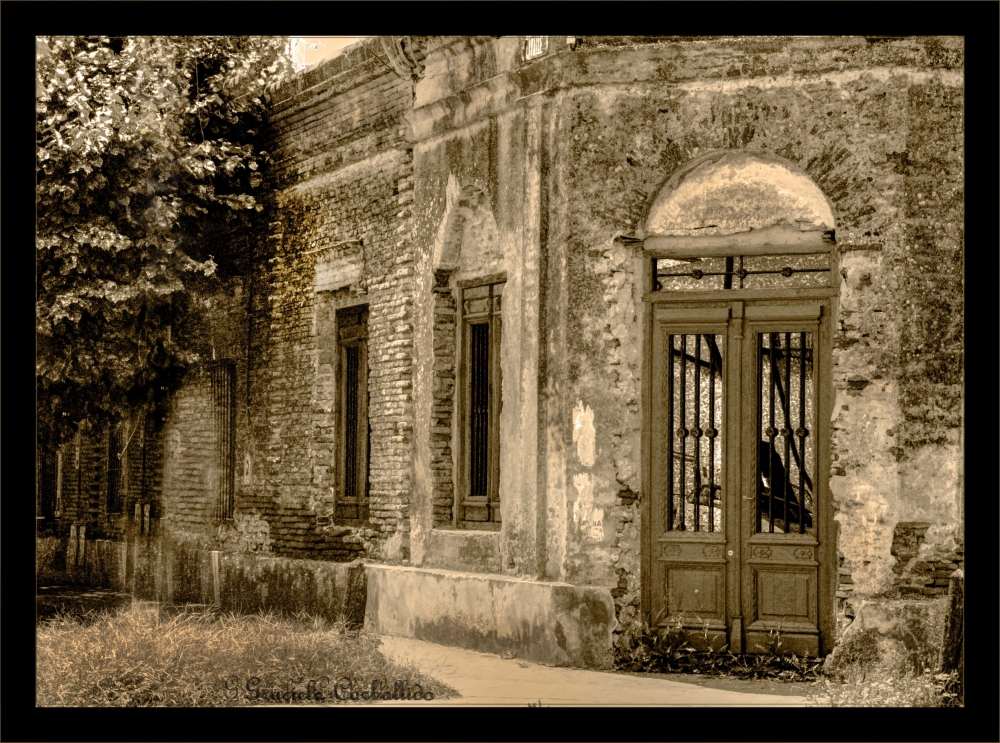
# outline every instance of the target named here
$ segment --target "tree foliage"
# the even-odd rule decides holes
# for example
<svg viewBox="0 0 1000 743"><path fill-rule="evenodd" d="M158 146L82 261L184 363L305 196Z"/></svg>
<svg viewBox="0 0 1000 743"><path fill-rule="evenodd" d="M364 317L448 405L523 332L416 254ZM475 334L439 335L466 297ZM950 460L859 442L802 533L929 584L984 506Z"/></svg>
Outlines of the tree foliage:
<svg viewBox="0 0 1000 743"><path fill-rule="evenodd" d="M286 37L39 37L36 42L36 369L40 435L55 437L73 430L80 420L108 420L138 405L156 404L175 387L185 368L198 361L194 334L183 332L197 319L204 297L238 256L223 249L234 243L233 236L252 234L262 208L260 197L269 155L258 146L268 95L292 70Z"/></svg>

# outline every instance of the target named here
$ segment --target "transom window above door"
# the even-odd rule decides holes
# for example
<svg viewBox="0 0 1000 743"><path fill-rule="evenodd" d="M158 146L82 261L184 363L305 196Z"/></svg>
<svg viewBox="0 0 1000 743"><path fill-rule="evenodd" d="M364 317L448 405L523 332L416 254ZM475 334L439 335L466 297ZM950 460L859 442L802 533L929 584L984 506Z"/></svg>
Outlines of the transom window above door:
<svg viewBox="0 0 1000 743"><path fill-rule="evenodd" d="M653 259L653 291L693 291L811 287L821 287L829 284L830 264L828 251L820 254L744 255Z"/></svg>

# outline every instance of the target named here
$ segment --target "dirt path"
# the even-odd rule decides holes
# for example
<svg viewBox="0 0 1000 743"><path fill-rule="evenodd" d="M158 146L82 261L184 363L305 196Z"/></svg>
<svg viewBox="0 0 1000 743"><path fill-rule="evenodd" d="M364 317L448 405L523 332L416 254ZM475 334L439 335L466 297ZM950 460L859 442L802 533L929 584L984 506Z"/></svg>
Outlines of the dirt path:
<svg viewBox="0 0 1000 743"><path fill-rule="evenodd" d="M514 659L508 660L492 655L410 639L383 636L383 650L399 663L409 664L451 686L462 694L461 699L443 700L439 704L490 706L500 705L585 706L623 705L678 706L807 706L804 684L783 684L776 682L700 677L693 676L680 679L675 675L621 673L551 667ZM435 704L439 702L380 702L384 704Z"/></svg>

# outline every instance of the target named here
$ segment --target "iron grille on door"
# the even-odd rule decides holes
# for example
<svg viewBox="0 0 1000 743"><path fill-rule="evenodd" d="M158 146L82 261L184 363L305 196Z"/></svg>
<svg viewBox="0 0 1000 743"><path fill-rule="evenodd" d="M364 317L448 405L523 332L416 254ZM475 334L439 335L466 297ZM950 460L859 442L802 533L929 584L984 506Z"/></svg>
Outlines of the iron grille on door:
<svg viewBox="0 0 1000 743"><path fill-rule="evenodd" d="M813 333L804 332L792 333L757 333L757 403L758 416L756 533L813 533L813 486L809 473L814 454L809 425L813 415Z"/></svg>
<svg viewBox="0 0 1000 743"><path fill-rule="evenodd" d="M504 283L465 288L463 298L465 415L464 420L464 483L459 524L481 528L488 524L499 524L501 517L499 494L499 419L502 402L501 393L500 350L502 329L501 320L501 302Z"/></svg>
<svg viewBox="0 0 1000 743"><path fill-rule="evenodd" d="M829 284L830 256L825 254L793 254L789 255L754 255L716 256L652 259L653 273L653 288L657 291L677 291L736 290L772 288L776 289L825 286Z"/></svg>
<svg viewBox="0 0 1000 743"><path fill-rule="evenodd" d="M233 519L235 495L234 466L234 422L235 382L234 365L230 360L213 363L210 371L216 438L216 449L218 468L218 480L216 506L216 518L223 520Z"/></svg>
<svg viewBox="0 0 1000 743"><path fill-rule="evenodd" d="M368 412L369 401L367 376L367 334L368 312L366 307L356 307L338 311L337 319L339 339L339 442L339 491L335 506L335 517L342 520L354 521L367 519L369 512L369 468L370 426Z"/></svg>
<svg viewBox="0 0 1000 743"><path fill-rule="evenodd" d="M668 335L669 357L667 379L669 404L667 408L667 451L667 531L721 531L723 511L721 505L722 474L723 388L724 369L722 352L724 337L718 334Z"/></svg>

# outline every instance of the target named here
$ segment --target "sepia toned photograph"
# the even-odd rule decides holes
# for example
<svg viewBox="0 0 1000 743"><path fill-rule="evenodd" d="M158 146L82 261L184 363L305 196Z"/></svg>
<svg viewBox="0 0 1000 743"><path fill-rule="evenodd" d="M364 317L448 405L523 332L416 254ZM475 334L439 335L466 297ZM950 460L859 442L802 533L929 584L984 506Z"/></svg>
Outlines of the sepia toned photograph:
<svg viewBox="0 0 1000 743"><path fill-rule="evenodd" d="M35 36L36 705L40 707L484 706L511 707L964 707L965 39L960 36L815 36Z"/></svg>

